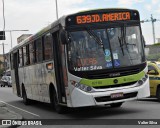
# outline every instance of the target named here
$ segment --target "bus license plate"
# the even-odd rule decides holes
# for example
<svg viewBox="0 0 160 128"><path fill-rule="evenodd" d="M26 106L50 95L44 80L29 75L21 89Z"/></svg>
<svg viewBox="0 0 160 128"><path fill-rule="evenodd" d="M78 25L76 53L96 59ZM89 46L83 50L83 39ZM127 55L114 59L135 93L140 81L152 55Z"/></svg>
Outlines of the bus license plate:
<svg viewBox="0 0 160 128"><path fill-rule="evenodd" d="M119 98L123 97L123 93L113 93L112 95L111 93L111 98L114 99L115 98Z"/></svg>

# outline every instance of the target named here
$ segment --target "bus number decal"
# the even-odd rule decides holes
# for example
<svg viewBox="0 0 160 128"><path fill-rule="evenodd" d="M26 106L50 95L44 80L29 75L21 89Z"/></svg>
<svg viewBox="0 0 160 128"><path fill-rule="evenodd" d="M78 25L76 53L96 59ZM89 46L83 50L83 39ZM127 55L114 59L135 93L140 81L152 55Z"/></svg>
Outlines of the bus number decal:
<svg viewBox="0 0 160 128"><path fill-rule="evenodd" d="M96 59L97 58L84 58L82 59L78 59L78 66L80 67L92 65L96 65L98 63Z"/></svg>
<svg viewBox="0 0 160 128"><path fill-rule="evenodd" d="M93 81L92 84L92 86L95 86L102 85L102 81Z"/></svg>

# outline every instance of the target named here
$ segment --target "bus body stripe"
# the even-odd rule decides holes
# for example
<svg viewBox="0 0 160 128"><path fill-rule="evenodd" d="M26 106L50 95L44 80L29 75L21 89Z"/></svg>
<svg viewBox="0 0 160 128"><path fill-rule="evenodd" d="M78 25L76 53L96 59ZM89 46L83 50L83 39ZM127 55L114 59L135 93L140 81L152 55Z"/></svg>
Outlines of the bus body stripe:
<svg viewBox="0 0 160 128"><path fill-rule="evenodd" d="M145 74L145 72L143 71L137 74L126 76L112 78L100 79L96 79L92 80L86 79L82 78L84 79L81 79L80 83L85 85L95 87L102 86L106 86L115 85L127 83L134 82L140 80ZM117 83L115 83L115 81L116 79Z"/></svg>

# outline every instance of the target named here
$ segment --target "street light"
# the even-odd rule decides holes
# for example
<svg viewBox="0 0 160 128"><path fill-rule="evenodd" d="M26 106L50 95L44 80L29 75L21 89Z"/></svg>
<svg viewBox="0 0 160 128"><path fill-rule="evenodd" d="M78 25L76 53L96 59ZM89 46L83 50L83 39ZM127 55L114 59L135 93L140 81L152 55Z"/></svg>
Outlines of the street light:
<svg viewBox="0 0 160 128"><path fill-rule="evenodd" d="M30 31L28 30L5 30L5 32L10 32L11 45L11 49L12 47L12 32L15 31Z"/></svg>
<svg viewBox="0 0 160 128"><path fill-rule="evenodd" d="M56 15L58 21L58 5L57 0L55 0L56 4Z"/></svg>

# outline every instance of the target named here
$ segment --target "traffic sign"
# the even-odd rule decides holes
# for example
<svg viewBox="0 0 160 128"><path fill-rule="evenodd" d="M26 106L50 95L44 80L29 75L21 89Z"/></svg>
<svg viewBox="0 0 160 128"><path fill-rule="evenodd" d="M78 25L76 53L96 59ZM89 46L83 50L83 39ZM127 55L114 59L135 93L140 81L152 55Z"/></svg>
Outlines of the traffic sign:
<svg viewBox="0 0 160 128"><path fill-rule="evenodd" d="M5 31L0 31L0 40L5 40Z"/></svg>

